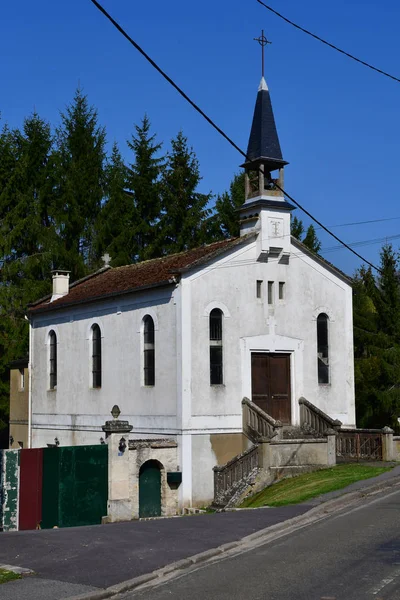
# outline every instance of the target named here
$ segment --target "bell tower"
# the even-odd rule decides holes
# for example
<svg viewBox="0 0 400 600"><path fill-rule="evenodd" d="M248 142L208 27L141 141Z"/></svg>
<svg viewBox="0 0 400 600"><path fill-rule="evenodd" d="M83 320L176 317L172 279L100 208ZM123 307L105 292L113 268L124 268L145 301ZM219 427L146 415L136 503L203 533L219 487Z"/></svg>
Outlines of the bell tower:
<svg viewBox="0 0 400 600"><path fill-rule="evenodd" d="M281 262L288 263L290 248L290 213L295 207L286 201L283 193L284 185L284 167L288 164L283 158L274 118L269 90L264 75L264 48L269 43L262 30L262 35L255 40L260 43L262 50L262 76L258 90L246 156L246 162L242 166L245 170L245 202L239 210L241 221L241 236L257 230L258 260L267 261L269 257L277 259Z"/></svg>

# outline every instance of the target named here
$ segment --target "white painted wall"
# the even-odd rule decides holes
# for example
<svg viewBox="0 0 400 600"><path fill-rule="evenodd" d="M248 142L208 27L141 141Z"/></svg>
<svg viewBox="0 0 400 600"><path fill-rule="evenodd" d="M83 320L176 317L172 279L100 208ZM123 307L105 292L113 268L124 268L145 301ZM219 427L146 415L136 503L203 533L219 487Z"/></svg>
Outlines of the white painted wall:
<svg viewBox="0 0 400 600"><path fill-rule="evenodd" d="M275 260L265 263L255 261L257 246L253 243L201 271L188 276L191 286L192 312L192 336L191 340L192 388L191 400L192 408L191 428L224 431L241 429L241 400L244 395L251 397L251 350L293 353L291 366L294 377L292 393L292 413L295 421L298 414L298 399L303 396L333 417L341 420L347 425L355 425L353 372L352 291L350 286L311 257L293 247L289 266L280 264ZM225 314L223 326L224 382L222 386L209 386L209 312L218 306ZM319 385L317 374L317 337L316 318L322 311L329 315L330 385ZM267 304L267 281L274 281L274 305ZM263 280L263 299L256 298L256 280ZM285 300L278 300L278 282L285 282Z"/></svg>
<svg viewBox="0 0 400 600"><path fill-rule="evenodd" d="M121 411L121 419L127 419L134 426L133 437L147 437L176 434L176 340L175 333L174 286L168 288L158 288L147 292L91 304L74 306L70 309L33 316L32 341L32 447L41 447L53 442L56 435L62 445L98 443L103 434L101 427L109 419L112 406L118 404ZM142 318L149 313L155 321L155 355L156 383L154 387L143 386ZM91 388L91 325L97 322L101 328L102 342L102 387L98 389ZM57 351L58 367L57 390L49 390L49 361L48 334L52 328L57 333Z"/></svg>
<svg viewBox="0 0 400 600"><path fill-rule="evenodd" d="M198 434L241 432L242 425L241 399L245 396L251 397L251 351L290 352L291 363L292 423L299 421L298 399L303 396L334 418L338 418L346 425L355 425L352 307L352 290L349 284L297 247L292 245L289 265L280 264L276 259L268 262L255 262L259 252L255 241L200 271L185 276L185 285L191 285L191 339L186 341L188 347L182 352L191 356L191 417L189 429L192 433L193 471L193 503L204 503L205 490L212 492L209 465L215 460L208 438ZM224 385L215 386L209 385L209 313L214 308L220 308L224 313L223 329ZM330 385L318 385L317 362L317 333L316 320L321 311L329 315ZM267 281L274 281L274 305L267 304ZM263 298L256 298L256 280L263 280ZM278 300L278 282L285 282L285 300Z"/></svg>

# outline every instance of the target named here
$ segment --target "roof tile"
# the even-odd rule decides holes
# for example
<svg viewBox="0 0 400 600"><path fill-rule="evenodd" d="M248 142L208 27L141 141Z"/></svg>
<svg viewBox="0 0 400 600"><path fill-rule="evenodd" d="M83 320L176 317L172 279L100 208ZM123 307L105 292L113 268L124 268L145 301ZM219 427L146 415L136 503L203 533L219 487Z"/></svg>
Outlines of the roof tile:
<svg viewBox="0 0 400 600"><path fill-rule="evenodd" d="M137 291L143 288L170 283L174 274L178 274L184 270L201 265L229 249L242 243L252 235L242 237L224 240L183 252L163 257L121 267L104 269L71 285L69 293L61 298L50 303L50 296L40 300L30 306L30 313L54 310L76 304L98 300L105 297Z"/></svg>

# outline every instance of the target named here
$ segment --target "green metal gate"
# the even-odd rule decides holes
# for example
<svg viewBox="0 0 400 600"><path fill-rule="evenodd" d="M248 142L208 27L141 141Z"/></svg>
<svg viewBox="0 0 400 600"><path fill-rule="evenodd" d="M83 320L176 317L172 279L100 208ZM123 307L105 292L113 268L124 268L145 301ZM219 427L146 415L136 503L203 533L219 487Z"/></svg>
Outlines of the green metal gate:
<svg viewBox="0 0 400 600"><path fill-rule="evenodd" d="M103 516L107 515L108 485L108 447L104 445L83 446L48 448L43 450L43 488L42 511L42 528L79 526L83 525L100 524Z"/></svg>
<svg viewBox="0 0 400 600"><path fill-rule="evenodd" d="M148 517L161 516L161 474L158 462L153 460L149 460L141 466L139 474L139 518Z"/></svg>

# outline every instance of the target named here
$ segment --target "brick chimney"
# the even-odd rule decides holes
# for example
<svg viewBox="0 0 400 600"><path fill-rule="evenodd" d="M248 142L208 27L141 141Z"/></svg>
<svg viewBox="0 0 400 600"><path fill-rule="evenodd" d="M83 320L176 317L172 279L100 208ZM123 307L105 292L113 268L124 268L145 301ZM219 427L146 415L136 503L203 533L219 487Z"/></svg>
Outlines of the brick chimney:
<svg viewBox="0 0 400 600"><path fill-rule="evenodd" d="M57 269L52 271L53 288L52 295L50 302L52 302L68 294L69 292L69 283L70 271Z"/></svg>

